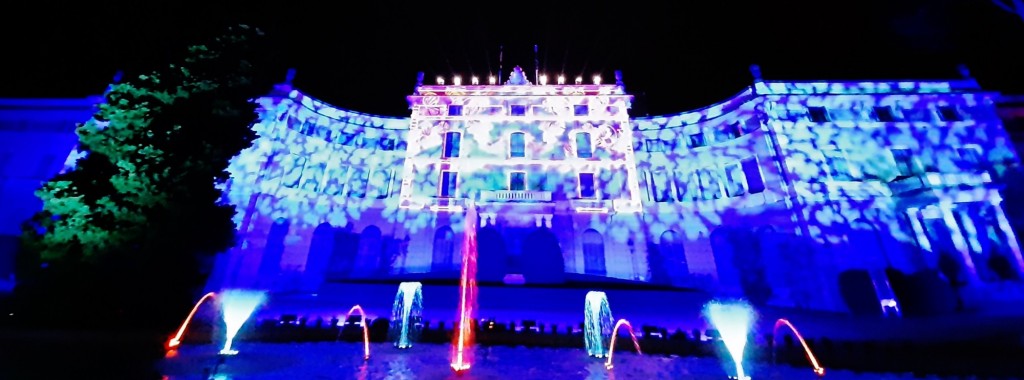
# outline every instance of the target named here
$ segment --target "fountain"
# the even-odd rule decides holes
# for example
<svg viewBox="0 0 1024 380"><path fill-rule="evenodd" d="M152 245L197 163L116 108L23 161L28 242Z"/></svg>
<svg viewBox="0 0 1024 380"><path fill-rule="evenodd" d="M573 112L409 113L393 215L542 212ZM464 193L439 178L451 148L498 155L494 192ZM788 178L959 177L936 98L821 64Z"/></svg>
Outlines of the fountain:
<svg viewBox="0 0 1024 380"><path fill-rule="evenodd" d="M788 327L794 334L802 346L809 361L813 368L813 372L819 377L823 377L825 373L825 369L821 367L804 339L792 323L786 319L781 318L776 321L773 331L772 350L773 363L775 356L775 340L778 336L779 329L784 326Z"/></svg>
<svg viewBox="0 0 1024 380"><path fill-rule="evenodd" d="M751 306L745 302L723 303L713 301L705 305L704 313L719 332L726 347L736 366L736 378L740 380L750 379L744 373L742 363L743 355L747 340L747 336L756 316Z"/></svg>
<svg viewBox="0 0 1024 380"><path fill-rule="evenodd" d="M363 341L364 345L364 356L363 354L364 361L369 360L370 356L369 336L368 331L368 325L366 321L366 316L365 312L360 305L354 305L348 312L346 315L345 322L342 323L347 323L353 312L358 311L361 318L360 320L360 324L362 328ZM337 339L341 334L344 330L344 326L338 333Z"/></svg>
<svg viewBox="0 0 1024 380"><path fill-rule="evenodd" d="M591 291L586 294L585 303L585 315L584 334L586 350L589 356L600 358L604 357L609 354L605 347L608 339L612 337L613 323L614 320L612 316L606 294L599 291Z"/></svg>
<svg viewBox="0 0 1024 380"><path fill-rule="evenodd" d="M613 330L609 347L608 355L605 366L609 370L613 368L612 361L615 345L618 329L622 326L626 326L636 350L638 354L642 354L638 341L629 322L625 319L621 319L616 322Z"/></svg>
<svg viewBox="0 0 1024 380"><path fill-rule="evenodd" d="M420 323L422 319L422 284L418 282L403 282L399 286L393 306L390 326L389 331L390 337L396 347L402 349L411 347L413 342L418 339L422 329L422 324Z"/></svg>
<svg viewBox="0 0 1024 380"><path fill-rule="evenodd" d="M477 259L477 243L476 239L477 213L475 205L470 201L467 207L467 211L464 225L463 258L459 291L459 310L457 328L453 343L453 352L451 364L451 368L458 373L469 369L471 361L470 353L473 342L473 331L472 322L474 318L477 305L477 288L476 281Z"/></svg>
<svg viewBox="0 0 1024 380"><path fill-rule="evenodd" d="M226 339L224 347L219 353L223 355L233 355L238 353L231 348L234 338L241 327L249 318L252 313L265 299L265 293L262 291L231 289L222 293L219 299L226 328Z"/></svg>
<svg viewBox="0 0 1024 380"><path fill-rule="evenodd" d="M180 345L183 336L187 327L200 306L207 300L215 297L215 292L209 292L199 299L190 312L178 330L175 336L172 337L167 343L167 349L173 349Z"/></svg>

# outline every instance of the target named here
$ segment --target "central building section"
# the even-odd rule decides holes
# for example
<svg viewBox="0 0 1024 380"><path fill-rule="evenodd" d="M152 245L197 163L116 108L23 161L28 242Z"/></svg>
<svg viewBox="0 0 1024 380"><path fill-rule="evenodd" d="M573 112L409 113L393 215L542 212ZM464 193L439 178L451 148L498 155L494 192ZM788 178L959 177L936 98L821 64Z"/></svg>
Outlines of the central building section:
<svg viewBox="0 0 1024 380"><path fill-rule="evenodd" d="M601 84L597 77L594 84L547 84L543 77L538 84L529 83L518 66L505 84L479 85L475 77L468 86L455 79L451 85L419 85L409 99L411 115L399 200L399 208L438 213L437 218L462 213L470 200L474 202L480 215L480 240L481 280L518 280L520 274L530 283L562 282L566 273L640 279L646 271L646 263L640 263L629 237L637 228L641 202L628 110L631 102L621 83Z"/></svg>

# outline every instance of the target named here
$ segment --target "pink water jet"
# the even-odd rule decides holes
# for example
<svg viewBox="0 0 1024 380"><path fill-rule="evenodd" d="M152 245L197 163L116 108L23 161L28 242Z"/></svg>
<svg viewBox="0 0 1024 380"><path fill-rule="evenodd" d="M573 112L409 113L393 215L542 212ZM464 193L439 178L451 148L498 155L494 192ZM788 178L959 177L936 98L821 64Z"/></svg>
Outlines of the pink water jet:
<svg viewBox="0 0 1024 380"><path fill-rule="evenodd" d="M364 352L364 360L369 360L370 356L370 350L368 328L366 321L366 315L364 311L360 305L355 305L350 309L346 315L345 321L347 321L352 314L352 313L357 311L361 317L361 323L363 332Z"/></svg>
<svg viewBox="0 0 1024 380"><path fill-rule="evenodd" d="M642 354L640 346L631 326L631 325L626 319L619 319L616 323L613 330L611 340L609 347L609 351L605 366L609 370L613 368L612 362L618 330L622 325L626 326L636 350L637 354Z"/></svg>
<svg viewBox="0 0 1024 380"><path fill-rule="evenodd" d="M773 359L776 345L775 341L778 336L779 327L785 326L789 328L794 334L802 346L809 361L813 367L813 371L818 377L823 377L825 373L825 369L821 367L804 339L792 323L791 323L786 319L780 317L775 324L773 331Z"/></svg>
<svg viewBox="0 0 1024 380"><path fill-rule="evenodd" d="M176 334L168 341L166 345L168 349L173 349L180 345L183 336L187 327L200 306L207 300L215 297L215 292L209 292L199 299L181 325Z"/></svg>
<svg viewBox="0 0 1024 380"><path fill-rule="evenodd" d="M476 235L477 217L477 211L475 206L471 201L468 205L464 226L463 259L459 291L459 310L457 326L458 330L454 337L451 367L457 374L469 370L471 363L471 350L474 339L473 322L477 306L477 286L476 282L477 260L477 239Z"/></svg>

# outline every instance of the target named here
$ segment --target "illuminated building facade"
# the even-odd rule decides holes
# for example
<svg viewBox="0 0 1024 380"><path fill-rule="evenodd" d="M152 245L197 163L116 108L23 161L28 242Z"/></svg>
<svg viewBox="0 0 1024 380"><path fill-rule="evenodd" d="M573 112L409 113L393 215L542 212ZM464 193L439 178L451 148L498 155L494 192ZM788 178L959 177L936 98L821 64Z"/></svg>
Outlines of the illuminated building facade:
<svg viewBox="0 0 1024 380"><path fill-rule="evenodd" d="M1001 175L1020 162L996 109L998 94L982 91L974 80L877 82L776 82L759 79L734 97L702 109L668 116L630 118L630 99L619 77L603 85L598 77L531 81L518 69L502 84L491 78L439 78L434 85L419 83L408 99L411 115L407 118L373 116L332 107L283 83L257 102L260 121L253 126L260 137L232 163L226 199L238 206L239 244L219 258L210 286L264 287L280 291L314 292L327 282L388 279L454 279L458 276L464 210L471 205L479 210L479 277L483 283L537 284L630 282L699 289L771 305L864 313L894 312L901 307L937 308L914 288L953 289L967 306L1005 295L993 289L1021 289L1024 261L1003 205ZM70 150L74 136L67 143L53 149Z"/></svg>

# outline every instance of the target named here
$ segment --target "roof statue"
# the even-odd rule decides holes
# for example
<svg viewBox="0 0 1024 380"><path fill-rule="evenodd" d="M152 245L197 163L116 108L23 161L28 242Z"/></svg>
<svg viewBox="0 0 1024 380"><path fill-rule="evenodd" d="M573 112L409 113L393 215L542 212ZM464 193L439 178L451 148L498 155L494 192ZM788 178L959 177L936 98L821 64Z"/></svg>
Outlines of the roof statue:
<svg viewBox="0 0 1024 380"><path fill-rule="evenodd" d="M506 85L528 85L533 84L528 81L520 66L515 66L513 69L508 81L507 80Z"/></svg>

